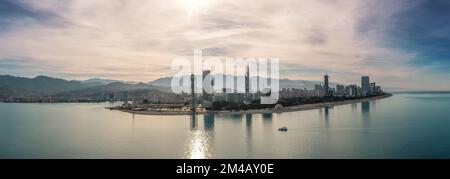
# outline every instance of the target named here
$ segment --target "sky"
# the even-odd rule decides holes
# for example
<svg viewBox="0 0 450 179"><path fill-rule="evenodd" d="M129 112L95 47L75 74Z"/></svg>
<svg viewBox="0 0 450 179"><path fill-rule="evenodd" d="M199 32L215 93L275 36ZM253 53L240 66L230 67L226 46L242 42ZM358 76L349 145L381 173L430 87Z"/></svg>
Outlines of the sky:
<svg viewBox="0 0 450 179"><path fill-rule="evenodd" d="M45 75L67 79L78 80L93 78L105 78L146 82L175 74L171 69L171 61L178 57L192 59L194 49L204 49L205 56L230 57L275 57L280 59L280 74L282 78L312 80L321 80L324 74L329 74L334 82L359 84L361 75L369 75L372 80L388 89L435 90L450 90L450 1L441 0L245 0L41 0L0 0L0 75L9 75L30 77Z"/></svg>

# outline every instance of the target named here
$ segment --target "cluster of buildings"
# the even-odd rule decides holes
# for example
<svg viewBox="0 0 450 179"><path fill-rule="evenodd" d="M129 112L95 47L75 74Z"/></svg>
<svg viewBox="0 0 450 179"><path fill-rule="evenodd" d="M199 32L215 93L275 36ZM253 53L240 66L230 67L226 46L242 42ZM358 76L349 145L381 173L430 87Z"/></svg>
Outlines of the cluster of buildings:
<svg viewBox="0 0 450 179"><path fill-rule="evenodd" d="M222 88L224 89L219 93L209 93L203 88L200 93L196 93L196 87L195 82L196 76L192 73L190 80L191 94L185 94L172 96L173 98L166 96L164 97L160 96L153 100L148 100L149 103L143 103L142 100L132 100L131 107L139 108L138 110L157 110L164 109L164 111L196 111L208 109L215 109L219 106L239 105L244 104L250 105L258 101L263 96L271 95L268 93L255 92L250 92L250 78L248 66L245 76L245 91L239 93L235 84L235 89ZM330 76L326 75L324 77L323 83L315 85L314 89L308 89L284 88L279 91L280 97L285 99L302 97L304 98L342 98L366 97L379 95L383 94L381 87L377 86L375 82L370 82L369 76L365 76L361 77L361 85L346 85L338 84L334 86L330 85ZM203 82L212 73L208 70L204 70L202 76ZM123 94L122 96L127 102L123 105L128 105L127 95ZM214 86L214 79L211 79L211 86ZM154 101L158 101L157 105L155 105Z"/></svg>
<svg viewBox="0 0 450 179"><path fill-rule="evenodd" d="M331 87L329 81L330 77L325 74L323 84L316 84L314 89L308 89L284 88L280 91L280 95L282 98L299 97L365 97L383 94L384 93L381 87L377 86L375 82L370 82L370 76L361 76L361 86L356 85L354 84L350 85L346 85L338 84L334 87Z"/></svg>
<svg viewBox="0 0 450 179"><path fill-rule="evenodd" d="M254 100L259 100L263 94L259 92L257 93L250 93L250 74L248 65L246 69L245 80L245 92L243 93L238 92L236 84L235 89L223 88L222 93L209 93L203 89L203 93L200 95L196 95L195 90L195 77L192 73L191 78L191 94L193 101L190 103L193 105L199 105L204 108L211 108L215 102L222 102L232 104L252 104ZM205 78L212 72L209 70L204 70L202 75L205 82ZM214 80L212 80L212 86L214 86ZM235 77L235 81L237 81L237 77Z"/></svg>
<svg viewBox="0 0 450 179"><path fill-rule="evenodd" d="M300 97L309 98L313 97L324 98L329 98L338 97L343 98L366 97L380 95L384 93L381 87L377 86L375 82L370 82L369 76L362 76L360 86L354 84L350 85L346 85L338 84L332 87L330 84L330 76L325 74L323 84L316 84L314 89L309 89L283 88L279 93L281 98L289 98ZM202 94L196 94L192 92L191 96L194 97L190 105L199 105L204 108L211 108L215 102L224 102L228 104L251 104L260 99L261 96L268 95L259 92L257 93L250 93L250 79L248 66L245 76L245 93L240 93L235 89L223 89L223 93L207 93L204 89ZM209 70L203 71L203 79L211 73ZM194 75L191 76L192 91L194 91ZM214 81L212 81L212 85L214 85Z"/></svg>

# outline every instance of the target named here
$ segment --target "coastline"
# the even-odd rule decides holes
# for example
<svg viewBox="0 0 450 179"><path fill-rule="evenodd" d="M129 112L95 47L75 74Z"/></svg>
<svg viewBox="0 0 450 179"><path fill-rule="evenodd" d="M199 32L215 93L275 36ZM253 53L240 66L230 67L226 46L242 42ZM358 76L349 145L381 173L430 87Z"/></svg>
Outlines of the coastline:
<svg viewBox="0 0 450 179"><path fill-rule="evenodd" d="M326 107L331 107L350 104L358 103L388 98L394 95L390 94L384 94L384 95L372 97L356 99L342 101L330 102L323 103L309 104L294 106L285 107L279 110L269 109L260 109L240 111L212 111L198 112L195 114L212 114L217 115L226 114L230 115L243 114L251 114L274 113L279 113L310 110L318 109ZM118 110L124 112L133 114L144 115L153 115L168 116L187 115L191 115L191 112L158 112L140 111L136 111L121 109Z"/></svg>

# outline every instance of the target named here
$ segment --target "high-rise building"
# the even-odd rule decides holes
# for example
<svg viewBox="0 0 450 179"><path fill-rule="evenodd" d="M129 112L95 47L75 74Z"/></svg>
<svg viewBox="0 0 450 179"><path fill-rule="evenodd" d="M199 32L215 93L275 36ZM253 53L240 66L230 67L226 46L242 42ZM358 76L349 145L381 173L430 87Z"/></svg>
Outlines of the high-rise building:
<svg viewBox="0 0 450 179"><path fill-rule="evenodd" d="M247 104L251 104L253 99L254 99L254 97L250 92L250 72L248 64L246 67L245 84L245 99L244 103Z"/></svg>
<svg viewBox="0 0 450 179"><path fill-rule="evenodd" d="M330 76L326 75L324 77L324 94L326 97L330 96L329 81L329 77Z"/></svg>
<svg viewBox="0 0 450 179"><path fill-rule="evenodd" d="M361 80L361 84L362 94L364 96L366 96L370 94L370 81L369 76L362 76Z"/></svg>
<svg viewBox="0 0 450 179"><path fill-rule="evenodd" d="M192 96L191 104L191 108L192 112L195 112L196 108L196 103L195 88L195 75L193 74L191 74L191 98Z"/></svg>
<svg viewBox="0 0 450 179"><path fill-rule="evenodd" d="M358 89L357 85L349 85L348 88L348 92L347 92L349 96L355 97L353 96L358 96Z"/></svg>
<svg viewBox="0 0 450 179"><path fill-rule="evenodd" d="M205 79L209 74L210 76L211 71L210 70L207 70L203 71L203 79L202 77L203 81L202 85L203 87L203 98L204 100L208 100L208 96L209 96L207 92L204 88L205 88Z"/></svg>
<svg viewBox="0 0 450 179"><path fill-rule="evenodd" d="M315 86L314 93L315 95L313 96L322 97L323 97L323 92L324 92L323 88L321 84L316 84Z"/></svg>
<svg viewBox="0 0 450 179"><path fill-rule="evenodd" d="M245 92L247 96L250 92L250 77L249 66L247 65L246 69L245 84Z"/></svg>
<svg viewBox="0 0 450 179"><path fill-rule="evenodd" d="M336 93L335 94L339 96L343 96L347 94L346 93L345 86L343 85L336 85Z"/></svg>
<svg viewBox="0 0 450 179"><path fill-rule="evenodd" d="M382 91L380 86L375 86L375 90L374 93L378 95L382 94Z"/></svg>
<svg viewBox="0 0 450 179"><path fill-rule="evenodd" d="M369 94L372 95L376 92L375 91L376 83L374 82L375 83L370 83Z"/></svg>
<svg viewBox="0 0 450 179"><path fill-rule="evenodd" d="M214 85L214 79L210 76L211 71L210 70L207 70L203 71L203 89L202 106L207 109L211 108L213 107L213 103L212 101L213 95L209 93L212 91L207 92L209 91L205 90L205 86L208 86L213 87ZM208 77L208 75L210 79L205 79ZM207 85L205 84L210 83Z"/></svg>

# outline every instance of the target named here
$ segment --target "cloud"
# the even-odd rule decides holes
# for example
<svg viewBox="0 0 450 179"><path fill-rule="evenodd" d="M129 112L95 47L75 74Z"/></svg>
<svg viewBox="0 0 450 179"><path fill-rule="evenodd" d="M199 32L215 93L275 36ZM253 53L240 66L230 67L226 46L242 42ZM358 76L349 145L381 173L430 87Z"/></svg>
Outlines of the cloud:
<svg viewBox="0 0 450 179"><path fill-rule="evenodd" d="M418 54L386 46L386 32L392 28L391 18L405 9L410 1L391 1L347 0L210 0L190 0L191 4L184 0L135 0L131 1L117 0L98 0L94 1L76 0L45 0L39 1L21 0L16 2L22 9L39 14L49 14L38 20L29 20L29 17L14 15L16 22L8 24L9 31L0 31L0 59L10 59L18 54L33 58L40 68L75 79L87 78L91 76L146 81L173 74L169 67L171 60L180 55L191 59L194 48L204 48L206 55L240 57L279 57L284 67L291 65L299 66L298 72L291 68L284 68L284 77L295 78L313 78L320 79L322 75L316 76L319 72L330 73L335 80L342 82L357 83L360 75L371 75L375 79L392 86L400 79L407 79L411 76L421 72L423 68L407 64ZM45 66L57 66L57 69L46 69Z"/></svg>

